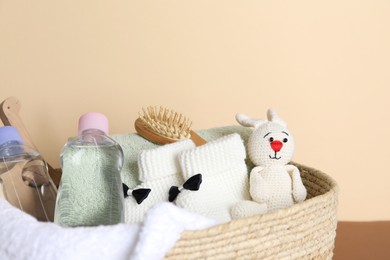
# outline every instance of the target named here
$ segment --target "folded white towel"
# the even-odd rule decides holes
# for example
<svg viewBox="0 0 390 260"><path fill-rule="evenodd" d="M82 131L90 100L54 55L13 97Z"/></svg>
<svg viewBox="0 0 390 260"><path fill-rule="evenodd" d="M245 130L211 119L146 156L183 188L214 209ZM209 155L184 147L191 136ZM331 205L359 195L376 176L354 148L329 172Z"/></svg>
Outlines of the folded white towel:
<svg viewBox="0 0 390 260"><path fill-rule="evenodd" d="M162 259L166 253L170 250L185 229L195 230L209 227L214 225L214 221L185 211L169 203L158 204L148 212L144 225L136 224L131 225L121 224L110 226L63 228L53 223L41 222L12 206L4 200L0 198L0 259L4 260L33 259L94 259Z"/></svg>

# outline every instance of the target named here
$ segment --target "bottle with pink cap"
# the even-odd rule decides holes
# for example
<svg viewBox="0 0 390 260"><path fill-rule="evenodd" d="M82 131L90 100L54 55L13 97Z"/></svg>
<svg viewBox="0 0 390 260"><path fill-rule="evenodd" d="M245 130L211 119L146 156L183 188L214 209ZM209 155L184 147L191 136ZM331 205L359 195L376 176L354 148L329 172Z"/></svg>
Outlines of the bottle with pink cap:
<svg viewBox="0 0 390 260"><path fill-rule="evenodd" d="M62 176L58 192L54 220L57 224L68 227L85 226L110 225L120 223L124 221L123 201L123 193L120 173L123 163L123 152L119 144L108 136L108 120L103 114L91 112L81 116L79 120L78 137L70 140L65 145L61 154L61 160Z"/></svg>

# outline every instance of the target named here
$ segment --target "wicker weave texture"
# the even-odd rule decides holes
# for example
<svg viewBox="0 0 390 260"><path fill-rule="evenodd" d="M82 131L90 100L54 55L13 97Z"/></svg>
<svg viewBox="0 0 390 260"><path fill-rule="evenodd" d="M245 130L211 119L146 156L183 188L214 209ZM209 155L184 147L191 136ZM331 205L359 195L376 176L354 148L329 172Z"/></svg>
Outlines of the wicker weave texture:
<svg viewBox="0 0 390 260"><path fill-rule="evenodd" d="M295 164L300 169L303 182L308 192L307 200L294 206L266 214L236 220L204 230L184 232L173 248L168 253L165 259L331 259L333 255L334 242L336 233L337 219L337 208L338 188L336 182L322 172L306 166Z"/></svg>

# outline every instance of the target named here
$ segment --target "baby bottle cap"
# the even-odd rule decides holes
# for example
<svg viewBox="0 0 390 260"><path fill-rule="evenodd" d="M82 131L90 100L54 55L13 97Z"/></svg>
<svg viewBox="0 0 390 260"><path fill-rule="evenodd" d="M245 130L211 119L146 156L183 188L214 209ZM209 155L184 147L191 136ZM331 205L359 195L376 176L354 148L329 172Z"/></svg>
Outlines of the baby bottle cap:
<svg viewBox="0 0 390 260"><path fill-rule="evenodd" d="M23 144L23 141L18 131L15 127L9 126L3 126L5 127L0 127L0 145L12 141L16 141L20 143L21 144Z"/></svg>
<svg viewBox="0 0 390 260"><path fill-rule="evenodd" d="M79 136L83 131L90 129L95 129L103 131L106 134L108 134L108 120L106 116L100 113L92 112L90 112L83 115L79 118L78 132Z"/></svg>

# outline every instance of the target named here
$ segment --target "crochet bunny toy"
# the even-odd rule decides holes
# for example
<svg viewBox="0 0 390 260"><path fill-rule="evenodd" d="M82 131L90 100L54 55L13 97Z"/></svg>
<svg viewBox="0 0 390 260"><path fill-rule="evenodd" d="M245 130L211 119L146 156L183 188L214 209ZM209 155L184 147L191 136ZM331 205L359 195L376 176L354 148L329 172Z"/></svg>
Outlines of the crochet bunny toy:
<svg viewBox="0 0 390 260"><path fill-rule="evenodd" d="M267 116L269 120L260 120L254 119L242 114L237 114L236 119L242 125L248 127L254 127L253 132L249 138L248 143L248 154L251 160L255 165L250 174L250 193L253 201L242 201L232 207L231 213L233 218L237 218L250 216L258 214L262 214L293 205L295 203L304 201L307 195L307 191L302 182L298 168L293 165L288 164L292 157L294 149L294 140L291 134L288 130L285 122L281 120L273 110L268 110Z"/></svg>

